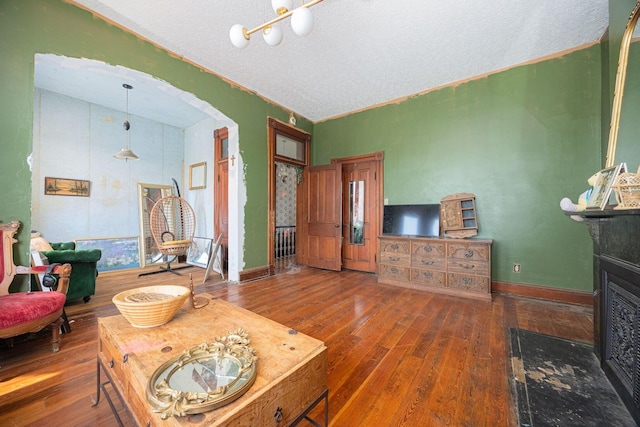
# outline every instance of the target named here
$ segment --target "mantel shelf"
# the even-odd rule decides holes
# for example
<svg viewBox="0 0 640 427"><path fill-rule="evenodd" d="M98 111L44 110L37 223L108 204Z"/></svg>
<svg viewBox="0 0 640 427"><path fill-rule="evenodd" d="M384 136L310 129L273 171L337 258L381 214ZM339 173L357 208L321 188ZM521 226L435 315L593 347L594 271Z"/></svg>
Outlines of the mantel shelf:
<svg viewBox="0 0 640 427"><path fill-rule="evenodd" d="M576 215L582 217L586 219L595 218L605 218L622 216L633 215L640 215L640 209L622 209L618 210L610 208L611 209L599 210L590 210L575 212L570 212L564 211L565 215L570 216Z"/></svg>

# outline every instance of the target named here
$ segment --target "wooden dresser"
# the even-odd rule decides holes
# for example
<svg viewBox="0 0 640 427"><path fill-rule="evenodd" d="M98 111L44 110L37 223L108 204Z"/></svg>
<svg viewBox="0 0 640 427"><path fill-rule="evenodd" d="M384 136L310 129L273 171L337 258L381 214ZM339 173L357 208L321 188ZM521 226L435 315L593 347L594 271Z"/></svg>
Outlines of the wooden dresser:
<svg viewBox="0 0 640 427"><path fill-rule="evenodd" d="M427 238L384 235L379 237L378 282L410 288L481 299L491 300L491 252L492 240Z"/></svg>
<svg viewBox="0 0 640 427"><path fill-rule="evenodd" d="M187 302L170 323L161 326L147 329L135 329L121 315L98 319L99 335L98 364L98 384L111 384L129 411L137 426L236 426L275 426L292 425L305 418L310 409L323 400L325 404L325 426L327 422L327 350L322 342L222 300L211 300L207 306L196 310ZM256 379L253 385L237 400L225 406L205 413L181 417L170 417L163 421L146 399L147 381L159 366L187 349L204 342L213 342L216 336L225 336L241 327L245 329L258 358ZM100 399L100 391L107 393L108 388L99 386L97 404ZM109 378L105 383L101 383L100 371ZM107 399L111 404L111 397L107 394Z"/></svg>

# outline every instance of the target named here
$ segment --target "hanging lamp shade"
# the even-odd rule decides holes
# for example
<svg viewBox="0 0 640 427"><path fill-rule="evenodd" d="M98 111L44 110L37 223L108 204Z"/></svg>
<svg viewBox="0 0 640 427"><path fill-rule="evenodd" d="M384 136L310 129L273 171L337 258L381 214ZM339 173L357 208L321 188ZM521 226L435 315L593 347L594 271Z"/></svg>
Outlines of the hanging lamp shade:
<svg viewBox="0 0 640 427"><path fill-rule="evenodd" d="M273 26L268 26L263 29L263 37L266 43L272 46L276 46L280 44L283 38L283 34L281 28L277 26L271 25Z"/></svg>
<svg viewBox="0 0 640 427"><path fill-rule="evenodd" d="M271 0L272 7L275 12L279 15L281 15L287 12L293 8L294 1L292 0Z"/></svg>
<svg viewBox="0 0 640 427"><path fill-rule="evenodd" d="M244 48L249 45L249 38L246 34L246 28L240 24L236 24L231 27L229 35L232 43L235 47L240 48Z"/></svg>
<svg viewBox="0 0 640 427"><path fill-rule="evenodd" d="M139 158L131 149L127 148L124 148L120 150L120 151L113 155L114 158L124 160L139 160Z"/></svg>
<svg viewBox="0 0 640 427"><path fill-rule="evenodd" d="M126 134L126 147L121 150L112 156L115 158L127 161L130 160L139 160L139 158L129 147L129 131L130 127L128 107L128 96L129 90L133 88L132 86L127 84L122 85L126 90L126 119L123 124Z"/></svg>
<svg viewBox="0 0 640 427"><path fill-rule="evenodd" d="M292 12L291 19L291 25L293 30L297 35L302 36L307 36L312 32L314 24L313 16L311 12L308 8L303 7L299 7Z"/></svg>

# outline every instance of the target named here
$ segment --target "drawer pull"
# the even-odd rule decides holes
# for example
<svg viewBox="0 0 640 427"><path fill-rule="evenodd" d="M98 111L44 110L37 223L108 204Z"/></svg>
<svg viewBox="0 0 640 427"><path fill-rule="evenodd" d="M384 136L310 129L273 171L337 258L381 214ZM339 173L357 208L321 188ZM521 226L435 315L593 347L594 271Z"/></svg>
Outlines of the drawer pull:
<svg viewBox="0 0 640 427"><path fill-rule="evenodd" d="M435 261L431 260L421 260L422 265L432 265L436 262Z"/></svg>
<svg viewBox="0 0 640 427"><path fill-rule="evenodd" d="M391 257L390 255L389 259L390 261L395 262L399 261L400 259L400 257Z"/></svg>
<svg viewBox="0 0 640 427"><path fill-rule="evenodd" d="M282 422L283 418L284 418L281 407L278 407L275 412L274 414L274 418L277 423L278 423Z"/></svg>
<svg viewBox="0 0 640 427"><path fill-rule="evenodd" d="M114 366L115 364L113 359L109 361L109 366L110 368L114 368Z"/></svg>
<svg viewBox="0 0 640 427"><path fill-rule="evenodd" d="M470 270L476 267L475 266L474 264L465 264L459 263L461 264L457 264L462 268Z"/></svg>

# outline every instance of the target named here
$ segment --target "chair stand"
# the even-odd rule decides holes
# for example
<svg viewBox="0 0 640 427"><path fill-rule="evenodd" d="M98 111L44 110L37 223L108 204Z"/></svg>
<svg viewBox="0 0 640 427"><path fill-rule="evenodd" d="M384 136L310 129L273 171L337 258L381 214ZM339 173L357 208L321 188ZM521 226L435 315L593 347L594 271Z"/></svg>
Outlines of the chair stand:
<svg viewBox="0 0 640 427"><path fill-rule="evenodd" d="M159 267L159 270L155 271L147 272L138 274L138 277L142 277L144 276L158 274L168 272L172 273L176 275L181 276L182 275L176 271L179 270L194 267L191 265L184 266L172 268L170 262L167 262L167 266L165 267Z"/></svg>

